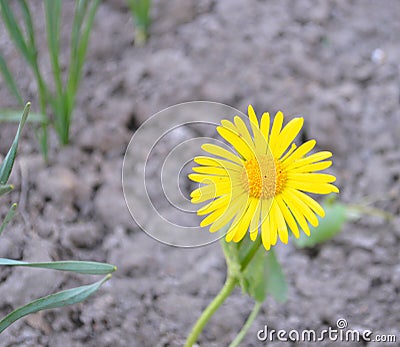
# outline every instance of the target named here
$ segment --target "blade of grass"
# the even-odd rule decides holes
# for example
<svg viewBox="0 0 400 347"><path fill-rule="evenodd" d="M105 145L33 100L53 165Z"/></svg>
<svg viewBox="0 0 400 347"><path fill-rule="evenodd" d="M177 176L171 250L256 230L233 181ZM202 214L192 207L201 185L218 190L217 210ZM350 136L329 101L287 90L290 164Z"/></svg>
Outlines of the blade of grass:
<svg viewBox="0 0 400 347"><path fill-rule="evenodd" d="M44 262L26 262L14 260L10 259L0 258L0 265L9 266L19 266L28 267L49 269L72 272L82 274L100 275L109 274L115 271L116 267L113 265L105 263L94 262L84 261L66 261Z"/></svg>
<svg viewBox="0 0 400 347"><path fill-rule="evenodd" d="M64 113L63 96L62 75L59 62L60 36L61 0L45 0L44 5L45 9L46 27L48 47L56 91L55 96L51 98L51 104L53 108L55 117L55 127L58 134L61 137L66 124L64 122L63 111Z"/></svg>
<svg viewBox="0 0 400 347"><path fill-rule="evenodd" d="M66 123L64 138L65 143L68 143L69 131L76 95L80 81L83 67L85 60L89 39L94 20L100 1L96 0L90 1L81 0L76 2L76 8L71 35L71 53L68 79L65 98L66 98L65 105L65 125Z"/></svg>
<svg viewBox="0 0 400 347"><path fill-rule="evenodd" d="M46 24L47 35L48 45L50 57L57 94L59 98L62 94L62 84L61 73L59 63L59 51L60 29L61 7L61 0L45 0L44 4L45 8Z"/></svg>
<svg viewBox="0 0 400 347"><path fill-rule="evenodd" d="M6 109L0 109L0 122L19 122L21 119L21 111L12 110ZM30 112L29 117L26 122L29 122L42 123L46 121L46 116L40 113L34 113Z"/></svg>
<svg viewBox="0 0 400 347"><path fill-rule="evenodd" d="M0 185L0 196L7 194L9 192L14 189L14 186L10 184L6 184L8 185Z"/></svg>
<svg viewBox="0 0 400 347"><path fill-rule="evenodd" d="M30 51L33 56L36 56L37 54L35 39L35 35L34 30L32 18L29 8L26 1L24 0L19 0L19 4L22 12L25 24L26 30L28 36L26 44Z"/></svg>
<svg viewBox="0 0 400 347"><path fill-rule="evenodd" d="M0 70L3 76L5 82L7 86L11 93L15 96L17 100L20 105L23 105L23 100L13 77L1 53L0 55Z"/></svg>
<svg viewBox="0 0 400 347"><path fill-rule="evenodd" d="M3 16L4 23L11 37L17 46L20 51L28 62L31 64L33 59L31 52L28 48L27 44L25 40L20 27L17 23L17 21L11 9L7 0L0 0L1 12L2 18Z"/></svg>
<svg viewBox="0 0 400 347"><path fill-rule="evenodd" d="M1 165L0 170L0 184L6 184L11 173L18 147L19 138L23 127L25 123L29 113L30 107L30 103L28 102L25 107L23 113L22 117L20 122L13 142L11 147Z"/></svg>
<svg viewBox="0 0 400 347"><path fill-rule="evenodd" d="M3 221L0 227L0 235L2 234L5 228L9 223L15 214L18 205L16 204L18 203L13 203Z"/></svg>
<svg viewBox="0 0 400 347"><path fill-rule="evenodd" d="M50 94L47 88L39 68L37 57L37 49L35 44L34 35L35 35L29 9L25 1L20 1L20 5L22 10L29 38L29 47L25 38L22 33L21 27L19 26L7 0L0 0L1 14L6 27L12 39L22 55L31 67L37 81L39 92L39 101L41 113L46 115L46 101ZM47 158L47 123L42 123L38 138L42 152L45 158Z"/></svg>
<svg viewBox="0 0 400 347"><path fill-rule="evenodd" d="M13 311L0 321L0 333L17 320L29 314L44 310L57 308L78 303L84 300L98 290L102 284L108 280L112 275L107 275L101 280L90 285L81 286L76 288L66 290L40 298Z"/></svg>

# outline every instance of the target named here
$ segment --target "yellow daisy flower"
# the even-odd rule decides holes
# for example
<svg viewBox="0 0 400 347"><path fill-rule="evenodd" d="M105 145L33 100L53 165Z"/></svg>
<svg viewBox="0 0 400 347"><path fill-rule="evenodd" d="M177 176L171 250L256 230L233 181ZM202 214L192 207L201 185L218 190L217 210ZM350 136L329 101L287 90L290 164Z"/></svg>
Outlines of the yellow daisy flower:
<svg viewBox="0 0 400 347"><path fill-rule="evenodd" d="M316 144L316 140L310 140L297 147L294 143L290 145L303 126L304 118L294 118L282 129L284 116L281 111L276 114L270 131L270 117L267 112L262 115L260 124L251 104L248 109L252 136L245 123L239 116L235 117L233 123L227 120L221 120L221 126L217 126L217 131L226 141L232 145L237 155L226 149L213 144L203 144L202 149L215 157L199 156L193 160L199 165L193 168L194 173L189 175L190 180L204 184L191 193L191 201L195 204L213 200L197 211L197 215L207 215L199 225L204 226L210 225L210 232L215 232L231 222L226 235L226 241L240 242L249 230L251 240L255 240L260 229L263 246L267 249L276 244L278 236L283 243L288 243L288 227L297 239L301 230L310 235L309 223L314 226L318 225L317 215L324 217L324 211L320 204L305 193L326 194L340 191L332 183L337 179L332 175L316 172L329 168L333 162L325 160L332 156L331 152L325 151L309 154Z"/></svg>

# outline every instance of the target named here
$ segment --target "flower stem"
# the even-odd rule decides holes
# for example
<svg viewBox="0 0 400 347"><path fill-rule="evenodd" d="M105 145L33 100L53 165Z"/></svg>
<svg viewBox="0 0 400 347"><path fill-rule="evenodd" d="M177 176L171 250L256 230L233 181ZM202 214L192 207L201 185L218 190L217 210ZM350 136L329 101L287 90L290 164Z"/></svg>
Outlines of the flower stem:
<svg viewBox="0 0 400 347"><path fill-rule="evenodd" d="M190 333L188 337L184 346L187 347L192 347L196 341L201 332L209 320L215 312L221 305L231 293L235 287L237 283L237 278L228 275L227 279L224 285L218 294L214 299L203 312L195 324Z"/></svg>
<svg viewBox="0 0 400 347"><path fill-rule="evenodd" d="M263 302L256 302L253 309L242 328L236 337L229 346L230 347L238 347L241 342L247 333L252 324L254 320L257 316L260 310L262 303Z"/></svg>

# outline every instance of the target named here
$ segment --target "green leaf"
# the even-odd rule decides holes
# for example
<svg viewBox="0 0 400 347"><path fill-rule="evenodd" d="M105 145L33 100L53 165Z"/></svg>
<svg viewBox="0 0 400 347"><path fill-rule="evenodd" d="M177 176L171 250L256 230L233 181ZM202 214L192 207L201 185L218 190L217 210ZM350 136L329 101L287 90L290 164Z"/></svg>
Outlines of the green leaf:
<svg viewBox="0 0 400 347"><path fill-rule="evenodd" d="M18 129L11 147L1 165L0 170L0 184L2 185L6 184L11 173L17 151L19 138L23 127L25 123L29 113L30 107L30 103L28 102L25 107L23 113L21 120L19 124Z"/></svg>
<svg viewBox="0 0 400 347"><path fill-rule="evenodd" d="M22 31L9 5L9 0L0 0L0 4L1 14L5 25L11 37L18 48L28 62L32 65L34 57L34 54L29 49L23 36Z"/></svg>
<svg viewBox="0 0 400 347"><path fill-rule="evenodd" d="M9 192L14 189L14 186L10 184L6 184L8 185L0 185L0 196L7 194Z"/></svg>
<svg viewBox="0 0 400 347"><path fill-rule="evenodd" d="M319 225L315 227L310 226L311 233L309 237L303 233L301 235L298 239L293 238L294 243L298 248L311 247L323 243L331 239L341 231L344 224L347 220L349 215L348 214L346 205L336 202L324 202L322 205L325 211L325 218L319 218Z"/></svg>
<svg viewBox="0 0 400 347"><path fill-rule="evenodd" d="M35 33L33 25L32 17L28 6L26 0L19 0L19 4L22 12L25 24L26 32L28 37L27 44L32 55L36 56L37 52L35 40Z"/></svg>
<svg viewBox="0 0 400 347"><path fill-rule="evenodd" d="M263 302L267 294L271 294L276 301L283 302L287 299L287 286L284 274L280 265L276 258L275 254L273 250L267 251L262 247L259 248L252 260L243 272L241 282L242 289L258 302Z"/></svg>
<svg viewBox="0 0 400 347"><path fill-rule="evenodd" d="M18 205L16 204L18 203L14 203L10 208L7 214L0 227L0 235L1 235L5 228L11 220L13 217L16 211Z"/></svg>
<svg viewBox="0 0 400 347"><path fill-rule="evenodd" d="M40 268L50 269L57 270L73 272L83 274L91 274L95 275L108 274L114 272L117 268L113 265L105 263L94 262L76 261L67 261L45 262L32 262L32 263L14 260L10 259L0 258L0 265L11 266L18 266Z"/></svg>
<svg viewBox="0 0 400 347"><path fill-rule="evenodd" d="M60 31L61 5L61 0L45 0L44 4L45 6L46 23L48 46L53 71L53 75L57 92L57 98L61 97L62 93L62 79L60 67L59 62L59 53Z"/></svg>
<svg viewBox="0 0 400 347"><path fill-rule="evenodd" d="M0 109L0 122L19 122L21 119L21 111L6 109ZM29 115L27 122L30 122L45 123L47 119L46 116L40 113L34 113L30 112Z"/></svg>
<svg viewBox="0 0 400 347"><path fill-rule="evenodd" d="M15 97L21 106L22 104L23 106L23 100L13 77L2 55L0 53L0 70L3 76L5 82L7 86L10 91Z"/></svg>
<svg viewBox="0 0 400 347"><path fill-rule="evenodd" d="M66 290L40 298L13 311L0 321L0 333L17 320L29 314L44 310L57 308L78 303L84 300L98 290L103 283L109 279L112 275L107 275L101 280L92 284Z"/></svg>
<svg viewBox="0 0 400 347"><path fill-rule="evenodd" d="M271 251L266 252L266 267L267 287L266 291L273 296L276 301L280 302L284 302L287 300L287 296L288 292L286 279L281 266L277 259L274 250L269 250ZM264 252L266 250L262 249Z"/></svg>

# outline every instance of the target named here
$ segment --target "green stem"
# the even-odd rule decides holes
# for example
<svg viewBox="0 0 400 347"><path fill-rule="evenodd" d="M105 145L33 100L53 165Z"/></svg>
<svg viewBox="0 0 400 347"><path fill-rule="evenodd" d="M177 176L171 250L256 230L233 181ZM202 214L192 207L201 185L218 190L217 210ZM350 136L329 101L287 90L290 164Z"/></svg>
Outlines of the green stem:
<svg viewBox="0 0 400 347"><path fill-rule="evenodd" d="M219 293L203 312L193 327L188 337L184 346L187 347L192 347L197 340L198 337L209 320L215 312L221 305L231 293L235 287L237 283L237 278L230 276L228 276L227 280Z"/></svg>
<svg viewBox="0 0 400 347"><path fill-rule="evenodd" d="M253 309L242 328L236 337L229 346L230 347L238 347L241 342L247 333L252 324L254 320L257 316L260 310L262 303L263 302L256 302Z"/></svg>

